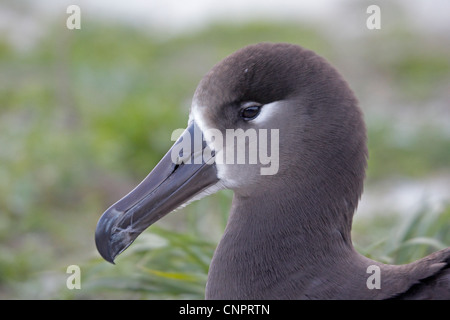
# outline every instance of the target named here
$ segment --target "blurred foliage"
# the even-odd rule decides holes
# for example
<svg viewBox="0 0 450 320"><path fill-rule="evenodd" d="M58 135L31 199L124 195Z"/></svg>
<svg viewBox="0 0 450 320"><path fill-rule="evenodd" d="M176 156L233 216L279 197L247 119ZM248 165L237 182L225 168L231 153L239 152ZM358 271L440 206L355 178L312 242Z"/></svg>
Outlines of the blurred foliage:
<svg viewBox="0 0 450 320"><path fill-rule="evenodd" d="M368 178L372 180L378 180L388 177L399 176L405 176L413 178L421 178L434 171L444 170L449 167L450 161L450 137L439 128L433 127L430 125L421 128L419 127L411 132L400 132L395 129L395 124L389 121L384 120L377 123L373 123L368 129L368 141L370 153L368 164Z"/></svg>
<svg viewBox="0 0 450 320"><path fill-rule="evenodd" d="M54 25L39 43L28 51L16 51L6 40L0 39L0 234L2 246L0 253L0 298L202 298L210 259L224 227L231 200L231 192L222 192L193 204L158 223L175 231L168 231L158 226L151 226L112 266L98 258L94 245L94 233L97 220L106 208L125 194L149 172L171 145L170 135L173 129L185 127L191 97L199 80L218 60L245 45L262 41L282 41L296 43L316 51L332 60L338 59L325 35L306 26L257 23L231 26L217 25L195 33L164 40L131 27L84 21L82 31L73 31ZM393 139L392 123L383 119L382 124L369 122L370 169L369 178L374 180L395 174L421 177L433 170L448 168L450 161L450 139L437 128L415 131L400 142ZM422 211L403 224L396 219L358 226L355 232L361 251L378 258L401 263L450 243L448 225L450 218L448 209L439 216L429 217ZM448 79L450 73L448 60L417 56L398 62L392 72L393 79L399 79L405 89L426 95L435 78ZM71 264L81 265L82 273L82 290L69 291L65 286L65 268ZM403 230L389 242L393 225Z"/></svg>
<svg viewBox="0 0 450 320"><path fill-rule="evenodd" d="M430 99L429 93L433 92L432 88L441 86L442 82L447 80L450 72L450 60L447 55L439 54L422 54L419 52L415 52L415 53L405 57L392 65L393 70L392 71L394 78L400 84L399 88L405 92L412 93L415 99Z"/></svg>
<svg viewBox="0 0 450 320"><path fill-rule="evenodd" d="M394 264L404 264L421 258L435 251L443 249L449 246L450 240L450 207L449 205L443 210L434 211L426 205L422 208L407 215L397 215L393 212L389 215L378 216L358 221L354 226L354 233L356 236L353 240L357 243L356 247L358 251L370 258L378 260L385 263ZM370 233L364 234L368 229ZM372 228L375 224L376 228Z"/></svg>

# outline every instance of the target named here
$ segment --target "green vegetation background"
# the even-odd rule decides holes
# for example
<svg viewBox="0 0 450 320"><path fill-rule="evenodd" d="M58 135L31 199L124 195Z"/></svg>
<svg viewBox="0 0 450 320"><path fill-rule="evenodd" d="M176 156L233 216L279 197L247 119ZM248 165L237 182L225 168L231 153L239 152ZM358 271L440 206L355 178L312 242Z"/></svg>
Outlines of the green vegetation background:
<svg viewBox="0 0 450 320"><path fill-rule="evenodd" d="M0 298L5 299L178 298L202 299L210 259L226 222L232 193L225 191L195 203L168 216L145 232L112 266L101 259L95 250L94 235L96 223L103 211L142 180L172 144L170 137L172 130L186 126L191 97L199 80L210 67L227 55L248 44L263 41L280 41L300 44L324 56L344 74L360 100L368 122L370 157L367 185L395 177L423 178L441 173L448 174L450 161L450 133L430 122L413 127L400 140L396 120L390 112L396 104L406 106L404 112L415 113L416 108L426 107L450 80L449 44L402 28L381 32L375 36L352 39L350 48L339 43L333 36L304 25L290 24L251 23L246 25L217 25L181 36L164 39L135 28L85 20L81 30L71 31L56 23L48 26L50 31L30 50L18 51L4 37L0 39ZM405 216L394 213L356 220L353 236L356 247L363 253L386 262L405 263L450 244L450 207L431 215L425 202L423 209ZM80 265L82 290L68 290L66 268L71 264ZM369 108L370 100L386 93L379 88L390 88L395 93L391 106Z"/></svg>

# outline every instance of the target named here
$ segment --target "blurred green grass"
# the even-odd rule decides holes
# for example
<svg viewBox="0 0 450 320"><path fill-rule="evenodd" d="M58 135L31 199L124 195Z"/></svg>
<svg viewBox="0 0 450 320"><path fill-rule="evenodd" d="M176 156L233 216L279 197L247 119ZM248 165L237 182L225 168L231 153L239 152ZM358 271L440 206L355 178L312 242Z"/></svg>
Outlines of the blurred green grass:
<svg viewBox="0 0 450 320"><path fill-rule="evenodd" d="M0 209L0 236L2 247L0 254L0 298L54 298L58 299L127 298L202 298L209 261L226 222L232 194L226 191L197 202L167 217L144 233L112 266L100 259L94 247L94 233L97 220L106 208L125 194L149 172L171 145L170 136L173 129L185 127L191 97L199 80L218 60L245 45L262 41L280 41L297 43L324 55L333 62L339 62L339 55L329 43L327 36L307 26L290 24L253 23L233 26L217 25L195 33L163 40L128 26L103 24L91 21L79 32L55 26L31 51L18 52L4 40L0 39ZM395 175L421 178L433 172L449 169L450 160L450 137L437 127L420 127L402 140L396 139L395 123L387 118L380 121L368 120L370 157L368 177L371 182ZM394 214L389 218L376 218L359 221L355 228L354 237L360 251L372 257L388 262L405 263L450 243L450 212L448 208L430 217L425 208L405 220ZM407 100L419 93L421 97L429 97L432 88L429 84L438 68L439 79L450 79L447 61L427 59L426 52L420 58L392 61L392 78L404 90ZM68 290L65 286L65 268L71 264L80 265L82 272L82 290Z"/></svg>

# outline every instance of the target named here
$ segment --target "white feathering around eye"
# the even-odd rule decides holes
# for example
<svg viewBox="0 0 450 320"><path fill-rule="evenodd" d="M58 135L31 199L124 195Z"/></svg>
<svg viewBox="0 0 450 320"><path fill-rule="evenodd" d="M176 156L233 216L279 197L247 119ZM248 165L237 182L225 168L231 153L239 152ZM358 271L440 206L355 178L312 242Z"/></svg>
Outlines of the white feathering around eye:
<svg viewBox="0 0 450 320"><path fill-rule="evenodd" d="M267 123L273 116L277 111L281 102L282 101L276 101L262 106L261 110L258 116L252 120L248 121L255 124L260 124Z"/></svg>
<svg viewBox="0 0 450 320"><path fill-rule="evenodd" d="M217 160L217 157L221 158L223 153L223 146L221 143L218 145L214 143L216 139L213 139L214 135L218 130L207 125L203 118L200 108L195 102L193 102L189 118L189 122L195 121L197 125L203 133L204 137L208 144L211 149L215 151ZM214 193L219 190L229 188L234 185L236 185L236 183L232 178L227 175L227 168L225 164L218 163L216 162L217 177L220 179L219 182L211 186L196 196L193 197L188 203L199 199L205 196L205 195ZM207 110L207 108L202 108Z"/></svg>
<svg viewBox="0 0 450 320"><path fill-rule="evenodd" d="M211 149L217 152L218 150L222 148L222 146L214 145L214 142L212 138L214 135L214 133L217 133L217 129L211 127L207 125L203 118L203 116L200 110L200 108L194 101L191 108L191 112L189 118L189 122L194 121L195 121L197 125L200 129L201 130L206 141ZM209 110L206 108L202 108L207 110Z"/></svg>
<svg viewBox="0 0 450 320"><path fill-rule="evenodd" d="M189 122L194 121L195 121L197 125L201 130L203 132L204 132L208 129L209 129L205 122L201 113L199 110L200 108L194 101L191 107L191 111L189 117Z"/></svg>
<svg viewBox="0 0 450 320"><path fill-rule="evenodd" d="M262 106L260 113L255 119L248 121L255 124L259 124L266 123L270 120L277 111L280 106L279 106L283 101L276 101L269 103ZM195 119L195 121L203 133L207 133L209 128L204 121L198 106L194 102L191 109L191 113L189 117L189 122ZM206 137L207 139L210 137Z"/></svg>
<svg viewBox="0 0 450 320"><path fill-rule="evenodd" d="M219 181L212 185L204 189L185 202L178 206L174 211L181 209L193 202L201 199L207 196L215 193L221 190L226 188L222 180ZM195 120L197 125L204 134L209 128L205 123L202 116L197 104L193 103L191 109L191 111L189 115L188 124Z"/></svg>
<svg viewBox="0 0 450 320"><path fill-rule="evenodd" d="M205 139L211 149L215 151L216 159L220 159L224 156L223 151L223 139L219 140L221 142L215 143L215 135L218 130L208 125L204 119L202 112L204 110L208 110L208 108L201 107L194 101L191 107L191 110L189 118L189 122L194 121L203 133ZM220 184L214 185L209 188L188 202L196 200L206 195L206 193L214 193L213 190L217 188L217 190L227 188L231 189L240 185L241 183L230 170L229 166L216 161L217 176L220 180ZM269 124L276 114L277 110L281 107L280 105L285 101L279 100L263 105L259 114L255 119L248 121L248 123L258 126L264 126L265 124Z"/></svg>

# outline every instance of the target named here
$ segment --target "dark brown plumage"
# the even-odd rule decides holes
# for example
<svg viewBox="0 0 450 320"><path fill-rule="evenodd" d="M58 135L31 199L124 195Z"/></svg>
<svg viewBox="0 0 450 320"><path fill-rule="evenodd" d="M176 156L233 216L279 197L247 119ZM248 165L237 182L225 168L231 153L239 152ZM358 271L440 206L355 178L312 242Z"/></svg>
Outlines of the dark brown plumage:
<svg viewBox="0 0 450 320"><path fill-rule="evenodd" d="M146 179L143 184L105 212L98 225L96 236L97 245L102 255L110 262L133 241L143 229L184 202L225 187L235 190L228 224L211 262L205 296L212 299L450 299L450 247L409 264L396 266L383 264L369 259L356 252L351 241L352 218L363 189L367 155L365 124L357 101L348 85L331 65L313 52L291 44L262 43L243 48L216 65L201 81L194 95L188 132L198 127L205 133L212 128L224 133L229 129L279 129L279 168L275 175L258 175L261 164L228 164L175 166L164 159ZM242 119L242 110L250 101L261 107L261 114L251 121ZM369 266L379 269L380 288L368 288ZM231 147L225 143L221 145L210 143L216 154L229 152Z"/></svg>

